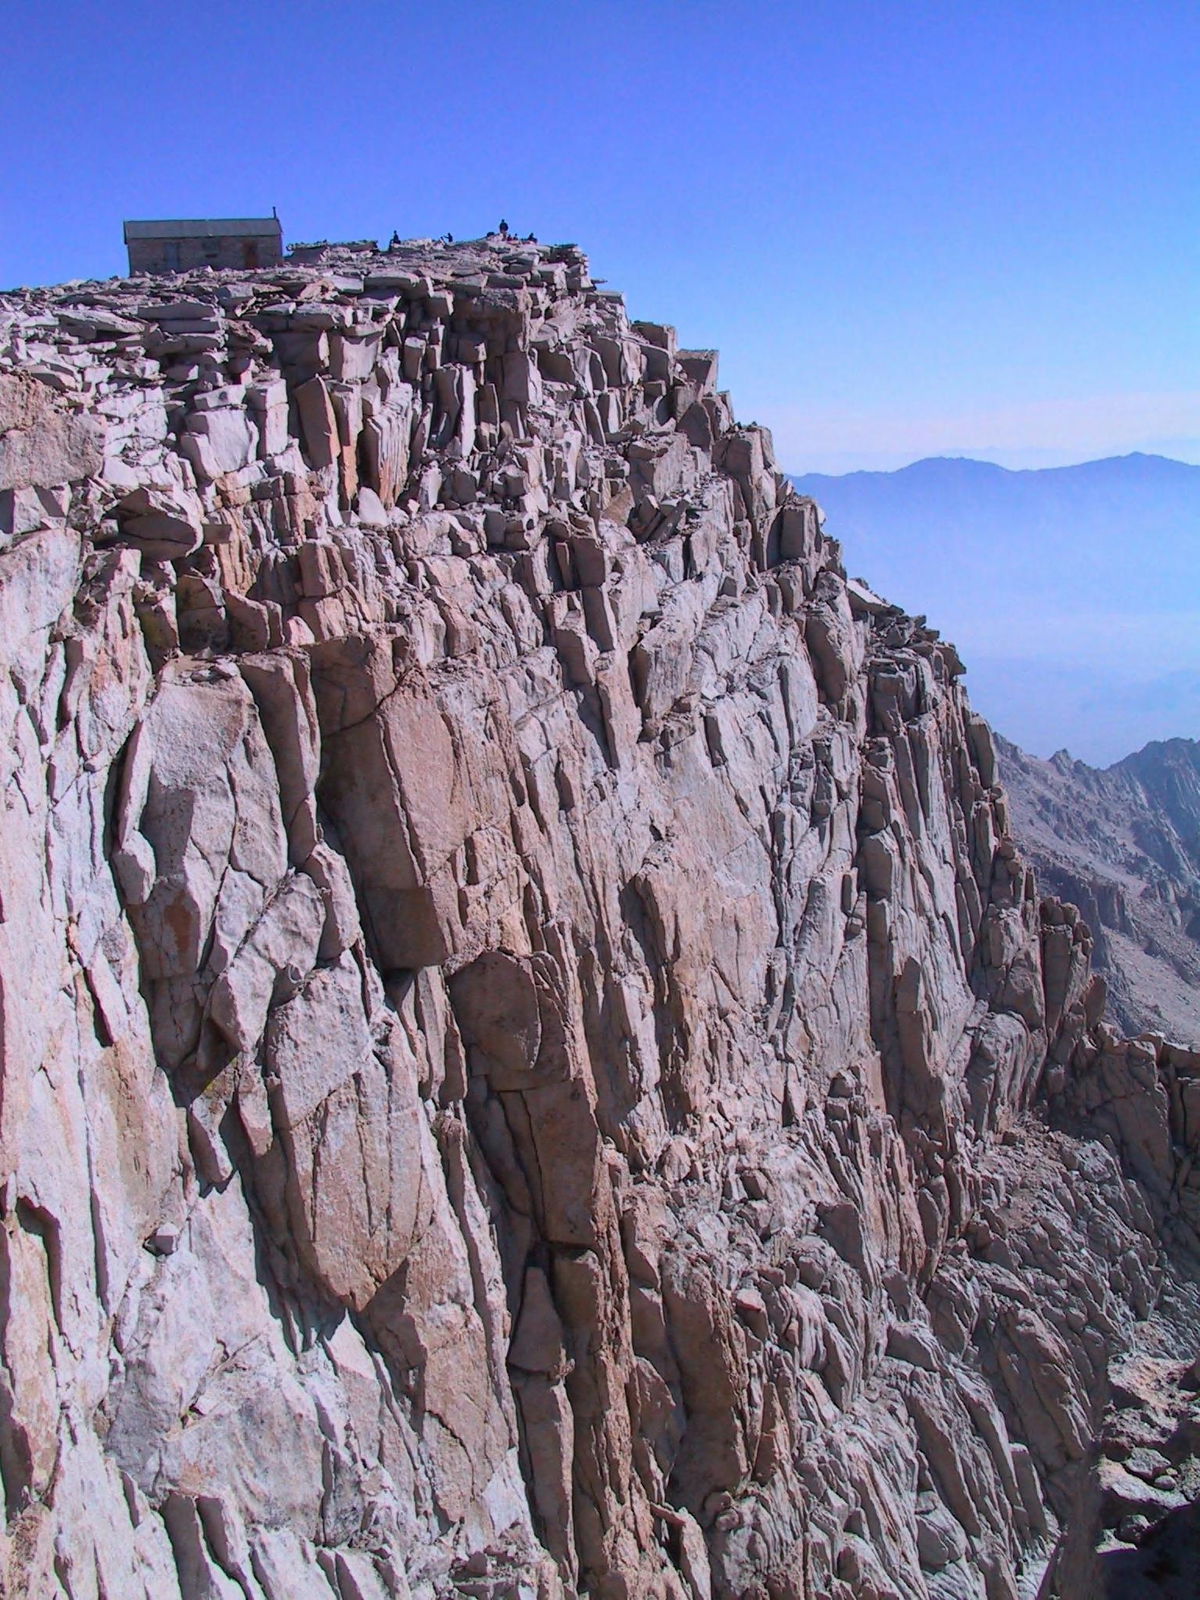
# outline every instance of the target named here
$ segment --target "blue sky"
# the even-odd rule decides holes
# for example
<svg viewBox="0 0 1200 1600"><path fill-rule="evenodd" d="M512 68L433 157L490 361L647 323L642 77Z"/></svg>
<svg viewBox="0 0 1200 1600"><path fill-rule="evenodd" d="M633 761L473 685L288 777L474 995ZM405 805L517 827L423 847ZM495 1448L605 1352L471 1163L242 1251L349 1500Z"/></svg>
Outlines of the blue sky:
<svg viewBox="0 0 1200 1600"><path fill-rule="evenodd" d="M772 424L783 465L797 471L896 466L921 455L962 452L1029 467L1146 448L1200 462L1200 92L1200 12L1192 0L906 3L593 0L589 3L207 3L201 7L1 0L0 17L9 47L0 117L0 285L121 272L121 217L251 214L278 206L289 239L483 232L504 214L515 229L585 245L596 272L625 290L633 314L675 321L686 343L718 346L740 416Z"/></svg>

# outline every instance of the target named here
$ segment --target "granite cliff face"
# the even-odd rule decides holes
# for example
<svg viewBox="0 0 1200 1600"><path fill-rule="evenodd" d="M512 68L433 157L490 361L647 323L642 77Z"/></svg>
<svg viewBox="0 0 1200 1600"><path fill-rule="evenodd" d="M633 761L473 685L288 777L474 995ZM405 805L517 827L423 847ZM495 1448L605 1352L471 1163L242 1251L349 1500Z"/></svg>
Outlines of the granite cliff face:
<svg viewBox="0 0 1200 1600"><path fill-rule="evenodd" d="M1032 757L1000 738L997 742L1016 835L1035 866L1042 887L1078 905L1096 939L1092 962L1108 983L1110 1015L1127 1031L1155 1030L1187 1043L1200 1042L1200 743L1182 738L1153 743L1105 769L1095 769L1061 751L1048 762Z"/></svg>
<svg viewBox="0 0 1200 1600"><path fill-rule="evenodd" d="M0 636L4 814L0 834L0 1455L6 1511L0 1562L10 1595L348 1600L401 1596L1003 1600L1079 1590L1101 1516L1123 1533L1195 1493L1186 1428L1188 1260L1199 1218L1200 1058L1153 1038L1124 1042L1103 1024L1087 929L1070 906L1044 901L1013 845L990 733L965 702L954 649L843 575L837 546L773 465L768 434L736 425L711 352L687 352L591 284L582 255L495 240L338 254L272 272L76 285L0 298Z"/></svg>

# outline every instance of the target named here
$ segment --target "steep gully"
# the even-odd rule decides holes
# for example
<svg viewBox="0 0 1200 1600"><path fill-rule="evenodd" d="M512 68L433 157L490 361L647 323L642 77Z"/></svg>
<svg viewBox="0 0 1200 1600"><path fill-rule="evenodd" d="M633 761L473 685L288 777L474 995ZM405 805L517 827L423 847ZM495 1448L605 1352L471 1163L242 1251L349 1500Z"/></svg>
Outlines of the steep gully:
<svg viewBox="0 0 1200 1600"><path fill-rule="evenodd" d="M382 1596L999 1600L1093 1592L1099 1523L1119 1533L1128 1567L1141 1529L1197 1494L1192 1411L1200 1056L1156 1036L1117 1037L1077 911L1040 893L1013 843L990 731L968 708L954 648L844 574L836 544L774 466L767 432L736 424L711 352L686 351L591 282L581 253L495 240L319 252L279 270L74 285L0 296L0 679L4 812L0 835L0 1459L5 1593L45 1596L376 1600Z"/></svg>

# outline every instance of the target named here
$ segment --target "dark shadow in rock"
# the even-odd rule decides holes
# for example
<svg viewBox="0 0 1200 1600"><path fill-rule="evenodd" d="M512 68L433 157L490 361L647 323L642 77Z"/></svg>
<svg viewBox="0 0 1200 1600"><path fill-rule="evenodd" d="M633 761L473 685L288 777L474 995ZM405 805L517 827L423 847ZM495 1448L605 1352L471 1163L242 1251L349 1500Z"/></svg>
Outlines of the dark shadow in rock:
<svg viewBox="0 0 1200 1600"><path fill-rule="evenodd" d="M1105 1600L1200 1600L1200 1501L1193 1502L1172 1512L1144 1533L1138 1548L1107 1552L1098 1560Z"/></svg>

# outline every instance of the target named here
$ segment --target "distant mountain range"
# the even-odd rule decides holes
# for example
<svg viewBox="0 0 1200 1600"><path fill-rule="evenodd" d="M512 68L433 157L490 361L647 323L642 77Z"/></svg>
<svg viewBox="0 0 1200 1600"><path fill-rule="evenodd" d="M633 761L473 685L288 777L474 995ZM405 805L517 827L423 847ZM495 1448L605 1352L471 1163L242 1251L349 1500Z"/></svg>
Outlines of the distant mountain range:
<svg viewBox="0 0 1200 1600"><path fill-rule="evenodd" d="M964 458L928 458L898 471L797 475L792 481L826 510L828 532L842 541L847 569L910 610L920 610L957 643L967 664L973 701L999 729L1025 748L1047 754L1061 746L1101 767L1154 739L1200 733L1200 467L1158 456L1135 454L1067 467L1018 471Z"/></svg>

